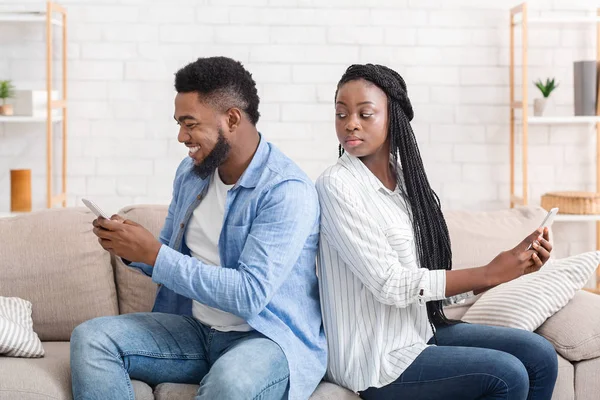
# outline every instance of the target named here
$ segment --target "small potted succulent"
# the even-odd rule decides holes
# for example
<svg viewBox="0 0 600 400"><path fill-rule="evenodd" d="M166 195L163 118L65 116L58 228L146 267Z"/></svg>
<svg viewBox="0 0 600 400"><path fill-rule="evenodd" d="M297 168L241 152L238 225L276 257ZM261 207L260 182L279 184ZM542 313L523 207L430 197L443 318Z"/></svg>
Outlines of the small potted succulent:
<svg viewBox="0 0 600 400"><path fill-rule="evenodd" d="M6 104L6 99L14 97L14 87L10 80L2 80L0 83L0 99L2 100L2 104L0 106L0 115L8 116L13 115L13 106L10 104Z"/></svg>
<svg viewBox="0 0 600 400"><path fill-rule="evenodd" d="M534 99L534 116L542 116L543 112L545 108L547 99L552 92L558 87L558 84L556 83L554 78L547 78L545 83L538 79L538 81L534 83L541 92L544 98L538 98Z"/></svg>

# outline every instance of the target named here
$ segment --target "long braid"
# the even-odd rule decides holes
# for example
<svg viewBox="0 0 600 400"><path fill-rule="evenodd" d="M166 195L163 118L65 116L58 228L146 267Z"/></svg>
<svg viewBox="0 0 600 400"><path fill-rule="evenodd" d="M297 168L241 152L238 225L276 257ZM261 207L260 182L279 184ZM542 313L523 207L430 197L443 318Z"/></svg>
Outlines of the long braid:
<svg viewBox="0 0 600 400"><path fill-rule="evenodd" d="M402 176L406 189L406 199L409 205L420 266L432 270L444 269L449 271L452 267L452 256L449 232L442 212L439 198L431 187L426 174L418 146L410 122L414 116L412 106L408 97L406 85L403 79L398 73L387 67L379 65L367 64L365 65L353 65L348 68L338 84L338 89L346 82L363 79L376 85L386 93L388 100L390 151L394 165L398 165L398 159L402 167ZM446 318L441 301L427 302L428 317L431 324L446 325L455 322ZM398 186L403 190L402 183L398 175ZM344 153L340 144L339 155Z"/></svg>

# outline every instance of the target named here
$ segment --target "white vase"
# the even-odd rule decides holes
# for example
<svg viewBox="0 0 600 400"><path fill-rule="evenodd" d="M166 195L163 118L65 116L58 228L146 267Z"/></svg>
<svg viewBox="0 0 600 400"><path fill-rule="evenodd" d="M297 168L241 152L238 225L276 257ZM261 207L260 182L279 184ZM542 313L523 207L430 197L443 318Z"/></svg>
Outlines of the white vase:
<svg viewBox="0 0 600 400"><path fill-rule="evenodd" d="M545 98L537 98L535 99L534 100L534 116L538 117L543 115L543 114L546 104L547 99Z"/></svg>
<svg viewBox="0 0 600 400"><path fill-rule="evenodd" d="M47 114L47 90L15 90L14 111L15 115L41 117L45 118ZM59 100L59 94L58 90L52 90L51 100ZM54 109L52 112L53 116L58 116L62 111L58 109Z"/></svg>

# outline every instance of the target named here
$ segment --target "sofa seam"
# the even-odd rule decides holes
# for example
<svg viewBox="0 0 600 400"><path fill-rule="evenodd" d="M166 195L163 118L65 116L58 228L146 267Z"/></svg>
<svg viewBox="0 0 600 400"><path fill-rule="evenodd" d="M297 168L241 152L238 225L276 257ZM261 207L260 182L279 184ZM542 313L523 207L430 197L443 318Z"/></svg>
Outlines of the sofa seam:
<svg viewBox="0 0 600 400"><path fill-rule="evenodd" d="M562 344L558 339L550 335L546 335L548 338L555 342L556 342L557 347L559 347L563 349L573 349L596 339L600 337L600 333L592 336L588 338L569 346L569 345Z"/></svg>
<svg viewBox="0 0 600 400"><path fill-rule="evenodd" d="M0 389L0 392L12 392L23 393L34 394L48 398L58 400L60 398L43 393L35 391L22 390L14 389Z"/></svg>

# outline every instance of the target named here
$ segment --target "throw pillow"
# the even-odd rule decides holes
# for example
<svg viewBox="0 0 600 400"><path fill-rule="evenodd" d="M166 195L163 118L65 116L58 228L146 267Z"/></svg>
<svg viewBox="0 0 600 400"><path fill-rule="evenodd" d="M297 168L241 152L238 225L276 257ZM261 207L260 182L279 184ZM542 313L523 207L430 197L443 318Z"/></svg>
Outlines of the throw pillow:
<svg viewBox="0 0 600 400"><path fill-rule="evenodd" d="M562 308L573 298L574 294L584 286L600 262L600 251L595 251L557 260L551 260L538 272L526 275L507 283L498 286L488 291L467 311L461 320L471 323L509 327L533 331L539 327L543 322Z"/></svg>
<svg viewBox="0 0 600 400"><path fill-rule="evenodd" d="M600 357L600 295L581 290L577 292L571 301L564 307L540 326L536 332L551 342L558 353L566 359L574 362L596 358Z"/></svg>
<svg viewBox="0 0 600 400"><path fill-rule="evenodd" d="M44 350L41 342L37 334L33 331L32 310L32 306L31 302L15 297L0 297L0 354L13 357L40 357L44 356Z"/></svg>

